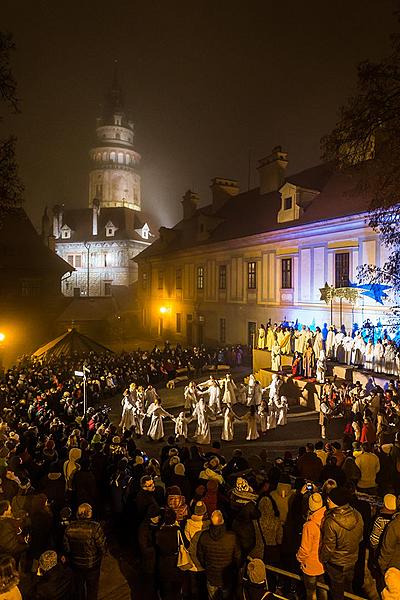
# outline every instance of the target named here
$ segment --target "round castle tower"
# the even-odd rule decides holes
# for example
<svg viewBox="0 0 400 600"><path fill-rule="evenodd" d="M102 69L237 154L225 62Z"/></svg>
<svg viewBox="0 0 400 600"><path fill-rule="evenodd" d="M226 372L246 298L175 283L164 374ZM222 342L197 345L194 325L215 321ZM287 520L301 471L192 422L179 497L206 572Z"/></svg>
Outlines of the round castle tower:
<svg viewBox="0 0 400 600"><path fill-rule="evenodd" d="M97 139L97 145L89 151L92 165L89 176L89 206L92 207L94 199L98 200L100 207L125 207L135 210L141 210L141 190L140 175L136 172L141 156L133 149L134 128L133 123L128 117L125 111L120 87L114 75L113 85L107 97L102 116L97 119L96 133Z"/></svg>

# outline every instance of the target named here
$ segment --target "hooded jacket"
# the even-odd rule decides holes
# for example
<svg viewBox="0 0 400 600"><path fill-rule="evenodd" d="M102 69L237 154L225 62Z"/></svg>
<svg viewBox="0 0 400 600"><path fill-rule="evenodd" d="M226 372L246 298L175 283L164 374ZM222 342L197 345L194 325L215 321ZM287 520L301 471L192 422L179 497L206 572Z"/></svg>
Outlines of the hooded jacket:
<svg viewBox="0 0 400 600"><path fill-rule="evenodd" d="M311 513L303 527L301 542L301 544L296 556L297 559L300 563L302 571L309 576L317 576L324 573L324 568L319 558L319 550L321 534L321 527L323 519L325 515L326 508L323 507L312 513Z"/></svg>
<svg viewBox="0 0 400 600"><path fill-rule="evenodd" d="M277 507L279 511L280 518L282 523L285 523L287 518L289 507L289 503L295 493L295 492L292 488L290 483L279 482L276 489L271 492L271 497L275 500Z"/></svg>
<svg viewBox="0 0 400 600"><path fill-rule="evenodd" d="M235 579L235 572L239 566L241 557L240 548L235 533L230 531L226 531L224 524L220 525L215 525L211 524L209 530L203 532L200 536L197 547L197 557L201 565L205 569L207 580L211 585L221 587L232 587L232 584Z"/></svg>
<svg viewBox="0 0 400 600"><path fill-rule="evenodd" d="M396 568L392 567L388 569L385 575L385 580L386 586L382 593L382 600L398 600L400 597L400 571Z"/></svg>
<svg viewBox="0 0 400 600"><path fill-rule="evenodd" d="M389 567L395 567L396 569L400 569L400 513L397 513L393 518L386 528L382 535L383 536L380 554L378 560L379 566L383 574Z"/></svg>
<svg viewBox="0 0 400 600"><path fill-rule="evenodd" d="M75 473L80 467L77 462L81 457L82 453L79 448L71 448L69 452L69 460L64 462L63 469L63 473L65 478L66 486L66 491L72 491L73 487L73 478Z"/></svg>
<svg viewBox="0 0 400 600"><path fill-rule="evenodd" d="M340 567L349 568L354 566L358 558L359 546L363 536L363 520L360 513L348 504L343 506L334 508L327 511L322 531L322 543L319 558L322 563L330 563Z"/></svg>
<svg viewBox="0 0 400 600"><path fill-rule="evenodd" d="M202 532L209 529L210 525L210 521L205 519L201 516L193 514L186 522L184 532L185 536L187 540L190 544L189 549L189 553L193 563L193 565L190 570L196 572L204 570L199 561L197 557L197 546L199 538Z"/></svg>

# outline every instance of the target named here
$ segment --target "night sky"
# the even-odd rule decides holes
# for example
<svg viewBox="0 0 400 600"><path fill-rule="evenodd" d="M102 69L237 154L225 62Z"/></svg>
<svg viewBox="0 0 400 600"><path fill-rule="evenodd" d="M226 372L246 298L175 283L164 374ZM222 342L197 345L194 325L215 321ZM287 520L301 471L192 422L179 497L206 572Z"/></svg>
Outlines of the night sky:
<svg viewBox="0 0 400 600"><path fill-rule="evenodd" d="M5 119L1 129L17 134L20 171L25 187L26 209L37 225L45 205L87 206L88 152L94 140L95 117L99 114L105 91L112 81L114 59L118 60L119 76L136 128L136 149L142 156L143 209L156 212L163 225L172 225L181 215L180 198L189 187L200 193L202 202L208 203L210 177L219 176L239 179L242 189L246 189L249 151L252 157L252 186L257 184L256 162L278 144L289 152L289 171L294 172L318 163L320 155L319 139L335 124L338 107L354 89L357 62L366 58L377 59L389 50L389 35L397 25L394 15L395 0L304 0L289 0L285 3L270 0L154 1L121 0L117 2L84 0L1 0L1 29L13 32L17 48L13 61L23 113Z"/></svg>

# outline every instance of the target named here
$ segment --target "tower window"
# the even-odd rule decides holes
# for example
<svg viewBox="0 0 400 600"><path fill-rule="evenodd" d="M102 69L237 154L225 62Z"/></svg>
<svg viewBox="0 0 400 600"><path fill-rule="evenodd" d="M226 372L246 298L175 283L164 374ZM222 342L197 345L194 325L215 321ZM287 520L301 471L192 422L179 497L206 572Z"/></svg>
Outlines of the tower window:
<svg viewBox="0 0 400 600"><path fill-rule="evenodd" d="M118 153L118 163L123 164L124 162L124 157L123 153Z"/></svg>
<svg viewBox="0 0 400 600"><path fill-rule="evenodd" d="M110 155L110 160L114 162L115 162L116 158L116 154L115 152L111 152Z"/></svg>
<svg viewBox="0 0 400 600"><path fill-rule="evenodd" d="M286 259L282 259L281 264L281 289L292 289L292 258L288 258Z"/></svg>
<svg viewBox="0 0 400 600"><path fill-rule="evenodd" d="M118 140L122 139L121 138L120 133L117 132L115 135L115 138Z"/></svg>
<svg viewBox="0 0 400 600"><path fill-rule="evenodd" d="M197 289L200 290L204 289L204 268L203 266L199 266L197 269Z"/></svg>
<svg viewBox="0 0 400 600"><path fill-rule="evenodd" d="M248 265L247 271L248 278L247 276L248 282L248 286L247 284L248 289L256 289L256 262L249 262Z"/></svg>
<svg viewBox="0 0 400 600"><path fill-rule="evenodd" d="M219 268L219 289L222 290L226 290L227 272L227 270L226 265L220 265Z"/></svg>
<svg viewBox="0 0 400 600"><path fill-rule="evenodd" d="M289 210L291 209L293 204L292 197L288 197L284 199L284 208L285 210Z"/></svg>

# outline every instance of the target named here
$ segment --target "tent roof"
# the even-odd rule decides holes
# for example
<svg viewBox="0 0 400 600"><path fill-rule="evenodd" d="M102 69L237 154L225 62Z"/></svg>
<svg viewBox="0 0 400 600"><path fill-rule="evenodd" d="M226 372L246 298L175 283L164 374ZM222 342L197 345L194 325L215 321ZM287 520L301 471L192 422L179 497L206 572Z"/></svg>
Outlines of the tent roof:
<svg viewBox="0 0 400 600"><path fill-rule="evenodd" d="M80 354L84 354L90 352L97 354L112 353L112 351L106 347L74 329L71 329L60 336L50 341L46 344L35 351L32 356L34 358L40 358L48 360L54 359L63 356L68 356L75 353Z"/></svg>

